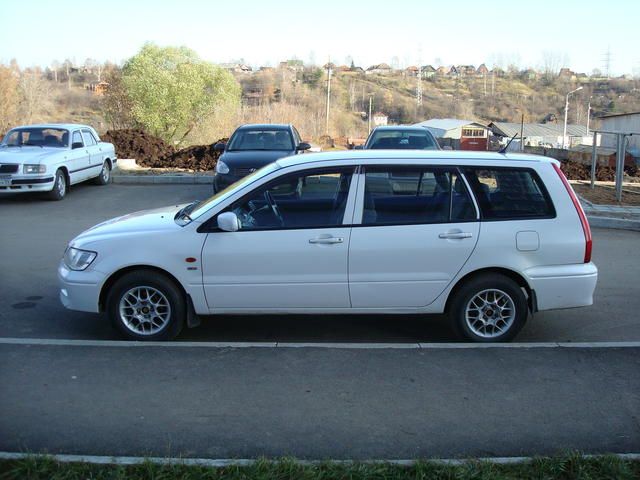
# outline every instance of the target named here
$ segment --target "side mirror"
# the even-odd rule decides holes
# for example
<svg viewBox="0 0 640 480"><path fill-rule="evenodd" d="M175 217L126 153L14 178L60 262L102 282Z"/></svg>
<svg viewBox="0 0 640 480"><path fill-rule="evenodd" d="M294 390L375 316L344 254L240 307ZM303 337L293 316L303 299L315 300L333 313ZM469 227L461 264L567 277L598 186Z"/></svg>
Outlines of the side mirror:
<svg viewBox="0 0 640 480"><path fill-rule="evenodd" d="M76 149L83 148L83 146L84 146L82 142L76 142L72 143L72 149Z"/></svg>
<svg viewBox="0 0 640 480"><path fill-rule="evenodd" d="M224 151L226 148L226 144L221 142L220 143L216 143L214 146L214 151L219 152L224 152Z"/></svg>
<svg viewBox="0 0 640 480"><path fill-rule="evenodd" d="M236 214L232 212L225 212L218 215L217 220L218 226L221 230L229 232L237 232L240 228L240 224L238 218Z"/></svg>
<svg viewBox="0 0 640 480"><path fill-rule="evenodd" d="M310 144L305 142L302 142L298 144L296 148L296 151L303 151L307 150L311 148L311 146Z"/></svg>

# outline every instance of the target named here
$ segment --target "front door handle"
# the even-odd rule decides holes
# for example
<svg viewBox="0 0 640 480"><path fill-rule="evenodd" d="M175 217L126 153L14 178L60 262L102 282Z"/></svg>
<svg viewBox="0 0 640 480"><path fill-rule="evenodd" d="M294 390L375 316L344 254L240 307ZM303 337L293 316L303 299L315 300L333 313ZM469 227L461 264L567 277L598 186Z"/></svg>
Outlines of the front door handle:
<svg viewBox="0 0 640 480"><path fill-rule="evenodd" d="M340 237L319 237L315 238L309 239L309 243L312 244L335 244L342 243L344 242L344 238Z"/></svg>
<svg viewBox="0 0 640 480"><path fill-rule="evenodd" d="M470 238L472 237L472 233L468 232L446 232L444 233L440 233L439 236L440 239L459 239Z"/></svg>

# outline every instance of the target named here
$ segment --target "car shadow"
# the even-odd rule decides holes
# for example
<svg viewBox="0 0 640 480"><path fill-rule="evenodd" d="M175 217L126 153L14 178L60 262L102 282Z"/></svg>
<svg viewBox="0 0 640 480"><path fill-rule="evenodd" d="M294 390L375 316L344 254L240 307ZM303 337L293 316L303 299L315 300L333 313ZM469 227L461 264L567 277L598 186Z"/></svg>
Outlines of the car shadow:
<svg viewBox="0 0 640 480"><path fill-rule="evenodd" d="M176 340L181 341L250 342L339 343L405 343L428 342L447 342L458 341L444 315L259 315L241 316L221 315L202 317L202 324L196 328L185 328Z"/></svg>

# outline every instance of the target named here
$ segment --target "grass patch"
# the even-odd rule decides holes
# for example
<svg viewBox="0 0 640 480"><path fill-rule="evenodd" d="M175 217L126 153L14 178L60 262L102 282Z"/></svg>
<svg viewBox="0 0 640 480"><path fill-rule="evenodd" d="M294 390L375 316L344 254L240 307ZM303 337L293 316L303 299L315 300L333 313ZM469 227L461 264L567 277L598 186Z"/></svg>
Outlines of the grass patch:
<svg viewBox="0 0 640 480"><path fill-rule="evenodd" d="M409 467L386 464L357 463L351 464L338 464L329 462L310 465L302 465L291 458L277 461L260 460L249 466L232 466L220 468L179 464L163 465L150 462L127 466L80 463L63 463L46 456L32 456L24 459L0 461L0 479L55 480L108 480L140 480L144 479L163 480L193 480L198 479L245 480L326 480L330 479L347 480L374 479L378 480L433 479L449 479L454 480L475 479L479 480L510 479L526 480L531 479L603 479L620 480L640 478L640 461L623 460L613 456L588 458L575 454L561 457L541 457L525 463L505 465L498 465L486 462L470 461L460 465L444 465L436 462L420 461Z"/></svg>

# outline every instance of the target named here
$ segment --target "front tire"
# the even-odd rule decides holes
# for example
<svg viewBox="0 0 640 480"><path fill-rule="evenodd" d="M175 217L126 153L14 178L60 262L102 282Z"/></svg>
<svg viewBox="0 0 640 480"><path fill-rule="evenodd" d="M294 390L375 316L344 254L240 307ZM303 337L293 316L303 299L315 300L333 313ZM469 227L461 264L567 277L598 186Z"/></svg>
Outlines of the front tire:
<svg viewBox="0 0 640 480"><path fill-rule="evenodd" d="M66 177L62 169L58 169L55 176L53 189L47 193L47 197L49 200L58 201L62 200L65 196L68 189L68 185Z"/></svg>
<svg viewBox="0 0 640 480"><path fill-rule="evenodd" d="M97 185L108 185L111 181L111 168L109 162L105 161L103 164L101 171L98 177L95 178L94 181Z"/></svg>
<svg viewBox="0 0 640 480"><path fill-rule="evenodd" d="M496 273L479 275L465 282L455 294L450 307L449 313L454 329L460 337L468 341L483 343L496 342L507 342L513 339L523 327L527 319L528 314L527 299L521 287L509 277Z"/></svg>
<svg viewBox="0 0 640 480"><path fill-rule="evenodd" d="M185 323L187 308L184 294L174 281L162 274L151 270L138 270L126 274L115 282L109 291L106 302L107 314L115 328L129 340L146 341L171 340L179 334Z"/></svg>

